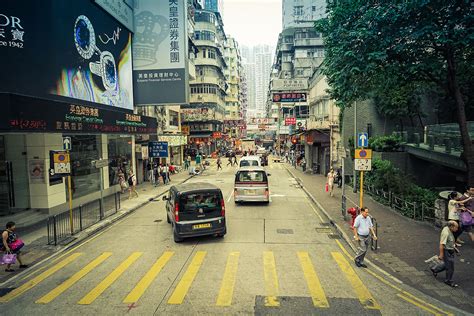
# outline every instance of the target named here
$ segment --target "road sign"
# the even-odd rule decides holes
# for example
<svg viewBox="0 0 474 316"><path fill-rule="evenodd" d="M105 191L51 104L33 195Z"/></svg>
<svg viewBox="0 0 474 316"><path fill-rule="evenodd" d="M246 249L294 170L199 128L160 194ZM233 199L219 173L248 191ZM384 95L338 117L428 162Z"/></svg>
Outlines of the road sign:
<svg viewBox="0 0 474 316"><path fill-rule="evenodd" d="M71 137L63 137L63 150L70 151L72 148L72 144Z"/></svg>
<svg viewBox="0 0 474 316"><path fill-rule="evenodd" d="M70 158L69 153L65 151L55 151L52 153L53 159L53 166L52 171L53 175L57 175L66 176L70 174L71 173Z"/></svg>
<svg viewBox="0 0 474 316"><path fill-rule="evenodd" d="M355 159L372 159L372 150L370 149L356 149L355 152Z"/></svg>
<svg viewBox="0 0 474 316"><path fill-rule="evenodd" d="M285 124L286 126L291 125L296 125L296 118L294 117L289 117L285 118Z"/></svg>
<svg viewBox="0 0 474 316"><path fill-rule="evenodd" d="M109 160L107 159L102 159L100 160L95 160L91 162L92 166L93 166L98 169L99 168L107 167L109 164Z"/></svg>
<svg viewBox="0 0 474 316"><path fill-rule="evenodd" d="M368 147L368 134L366 133L358 133L357 136L357 143L358 147Z"/></svg>
<svg viewBox="0 0 474 316"><path fill-rule="evenodd" d="M355 170L360 171L371 171L372 167L371 164L372 160L370 159L355 159Z"/></svg>
<svg viewBox="0 0 474 316"><path fill-rule="evenodd" d="M149 142L149 157L156 158L167 158L168 156L168 142L164 142L154 141L153 142Z"/></svg>

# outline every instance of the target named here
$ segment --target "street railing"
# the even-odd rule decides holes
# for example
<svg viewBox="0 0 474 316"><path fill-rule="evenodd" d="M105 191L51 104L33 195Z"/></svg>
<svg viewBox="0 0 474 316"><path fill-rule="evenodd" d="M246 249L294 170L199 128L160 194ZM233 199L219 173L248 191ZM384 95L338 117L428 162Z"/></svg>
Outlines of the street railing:
<svg viewBox="0 0 474 316"><path fill-rule="evenodd" d="M56 245L70 238L74 235L82 231L108 217L116 213L120 208L121 203L120 198L120 192L115 193L103 198L103 202L99 199L80 205L72 210L72 232L71 229L71 218L69 210L53 216L48 217L47 224L48 244Z"/></svg>

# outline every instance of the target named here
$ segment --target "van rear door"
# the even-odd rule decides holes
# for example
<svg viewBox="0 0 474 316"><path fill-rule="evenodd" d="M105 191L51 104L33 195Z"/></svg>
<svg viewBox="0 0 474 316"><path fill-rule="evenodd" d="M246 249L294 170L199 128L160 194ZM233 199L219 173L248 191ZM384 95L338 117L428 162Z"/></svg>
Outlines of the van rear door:
<svg viewBox="0 0 474 316"><path fill-rule="evenodd" d="M179 215L180 221L186 221L201 220L217 218L222 216L222 209L221 202L223 199L222 195L220 191L212 190L213 191L191 192L182 194L179 199Z"/></svg>
<svg viewBox="0 0 474 316"><path fill-rule="evenodd" d="M256 195L261 196L265 195L268 188L268 179L265 171L261 170L241 170L236 173L235 182L235 188L237 195Z"/></svg>

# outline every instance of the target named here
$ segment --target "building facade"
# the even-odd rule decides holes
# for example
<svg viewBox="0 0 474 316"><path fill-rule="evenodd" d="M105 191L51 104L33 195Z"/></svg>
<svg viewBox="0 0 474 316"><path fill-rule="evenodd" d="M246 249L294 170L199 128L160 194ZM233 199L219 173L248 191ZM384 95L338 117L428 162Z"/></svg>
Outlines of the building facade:
<svg viewBox="0 0 474 316"><path fill-rule="evenodd" d="M225 106L225 99L228 88L224 72L227 67L224 57L224 45L226 38L223 27L223 23L219 13L203 9L196 9L194 17L195 23L194 42L197 53L194 62L196 71L196 75L195 79L190 81L190 99L188 105L183 105L181 111L181 124L187 128L190 132L188 145L208 154L216 150L218 143L214 136L219 134L212 134L224 131Z"/></svg>
<svg viewBox="0 0 474 316"><path fill-rule="evenodd" d="M73 207L99 199L101 190L106 197L119 191L119 175L122 171L126 176L136 171L135 140L157 134L156 119L134 113L134 100L131 52L133 32L104 10L91 1L60 2L56 1L23 4L24 0L2 4L2 16L8 17L8 25L2 26L15 45L0 48L0 58L5 62L0 73L0 103L2 107L2 115L0 119L0 215L31 211L47 215L67 211L69 196L71 192ZM102 41L91 35L108 33L112 29L121 34L112 41ZM104 160L108 163L102 169L96 168L94 161ZM65 176L71 176L71 186L66 185ZM43 36L49 34L41 41L32 40ZM46 52L43 45L50 47ZM46 18L49 23L41 23Z"/></svg>
<svg viewBox="0 0 474 316"><path fill-rule="evenodd" d="M228 36L225 45L225 58L227 65L225 72L226 79L228 86L226 98L226 103L224 131L228 140L232 142L241 137L241 131L243 127L242 96L242 61L239 46L235 39Z"/></svg>

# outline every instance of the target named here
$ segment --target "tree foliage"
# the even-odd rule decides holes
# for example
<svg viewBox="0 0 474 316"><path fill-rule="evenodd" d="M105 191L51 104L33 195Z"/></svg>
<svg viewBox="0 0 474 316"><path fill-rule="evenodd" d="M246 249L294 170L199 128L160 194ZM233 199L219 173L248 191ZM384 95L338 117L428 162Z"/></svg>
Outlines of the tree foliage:
<svg viewBox="0 0 474 316"><path fill-rule="evenodd" d="M341 108L348 107L356 100L374 99L385 114L398 116L411 115L416 106L416 100L410 100L410 96L420 90L437 89L453 100L456 107L457 117L463 142L464 158L469 170L469 183L474 185L474 152L467 128L466 119L466 111L472 107L472 81L474 74L474 7L469 0L453 0L447 1L433 0L334 0L327 3L327 18L318 21L315 26L324 36L326 55L323 65L323 72L327 77L331 96Z"/></svg>

